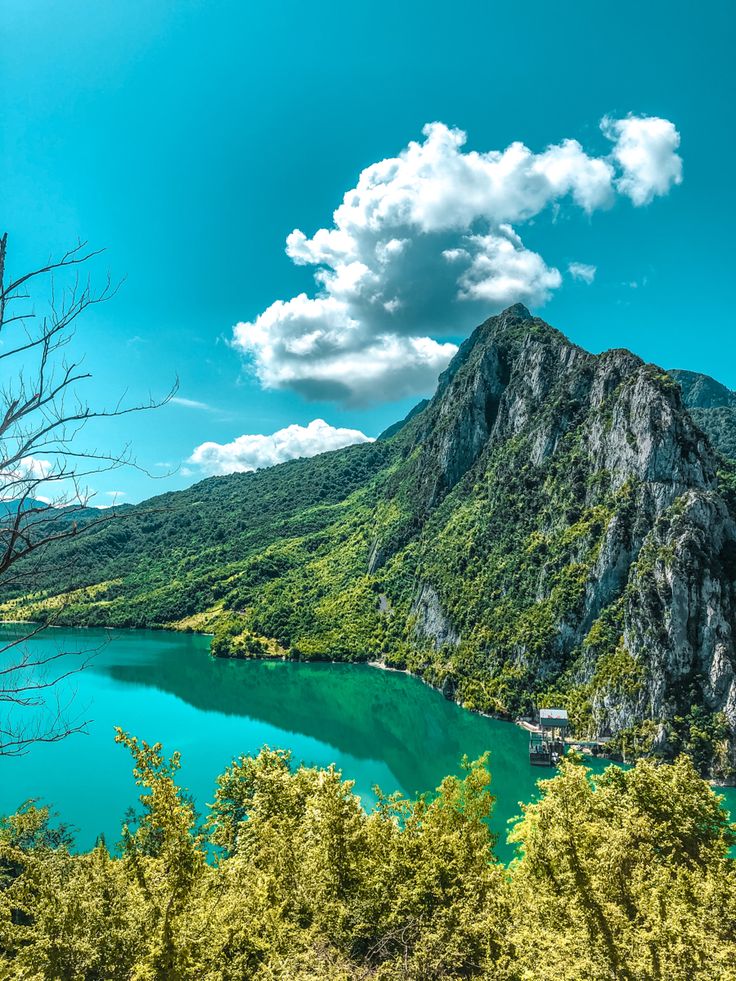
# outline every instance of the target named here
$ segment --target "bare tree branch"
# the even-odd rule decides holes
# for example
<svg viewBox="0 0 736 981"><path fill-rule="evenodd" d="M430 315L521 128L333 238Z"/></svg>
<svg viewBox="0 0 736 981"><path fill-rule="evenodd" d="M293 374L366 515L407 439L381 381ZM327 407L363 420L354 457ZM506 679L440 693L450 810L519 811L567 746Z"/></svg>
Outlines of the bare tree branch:
<svg viewBox="0 0 736 981"><path fill-rule="evenodd" d="M163 399L127 404L124 394L110 406L89 406L79 390L91 376L79 360L66 359L63 353L74 337L77 319L89 308L112 299L120 287L108 275L101 289L94 291L89 277L79 275L83 266L102 253L81 241L60 257L6 282L7 234L0 237L0 359L5 365L0 389L0 584L23 583L30 592L44 556L52 546L120 518L115 507L95 514L89 506L93 493L85 483L92 477L126 466L148 473L134 461L128 445L113 453L84 445L84 429L91 420L108 419L155 408L168 402L178 389L177 381ZM87 722L71 715L71 703L63 700L64 683L88 665L95 652L30 653L38 635L49 622L32 626L0 645L0 705L8 705L8 719L0 718L0 755L19 755L36 742L55 742L73 732L83 731ZM34 297L37 286L44 285L44 297Z"/></svg>

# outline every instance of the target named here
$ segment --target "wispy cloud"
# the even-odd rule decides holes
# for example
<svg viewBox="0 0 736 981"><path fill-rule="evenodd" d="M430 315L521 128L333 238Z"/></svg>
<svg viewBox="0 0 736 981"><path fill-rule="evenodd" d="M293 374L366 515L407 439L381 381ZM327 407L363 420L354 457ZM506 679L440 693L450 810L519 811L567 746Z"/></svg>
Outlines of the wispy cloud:
<svg viewBox="0 0 736 981"><path fill-rule="evenodd" d="M597 270L597 266L578 262L571 262L568 266L568 271L572 278L576 280L591 284L595 277Z"/></svg>
<svg viewBox="0 0 736 981"><path fill-rule="evenodd" d="M204 402L196 400L185 398L179 396L175 396L170 399L170 403L173 404L190 409L212 412L217 410L215 408Z"/></svg>

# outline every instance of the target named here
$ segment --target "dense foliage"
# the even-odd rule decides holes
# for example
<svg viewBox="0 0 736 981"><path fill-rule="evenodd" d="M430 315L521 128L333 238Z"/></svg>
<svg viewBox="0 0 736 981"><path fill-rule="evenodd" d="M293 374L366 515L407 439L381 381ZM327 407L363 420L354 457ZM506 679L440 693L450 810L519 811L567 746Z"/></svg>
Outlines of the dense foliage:
<svg viewBox="0 0 736 981"><path fill-rule="evenodd" d="M491 978L506 981L545 977L563 981L736 979L736 868L726 852L736 839L716 796L684 757L671 766L641 762L628 772L611 767L593 785L583 765L567 759L557 777L541 783L541 799L525 807L511 834L519 855L508 868L497 862L487 821L493 802L485 759L465 764L464 778L446 777L436 794L409 800L397 795L382 798L369 814L337 771L292 766L287 753L270 750L235 760L219 780L206 824L198 823L192 803L175 781L180 759L119 732L117 739L132 752L143 811L123 827L121 844L112 852L103 840L89 853L73 852L66 831L52 828L48 810L30 803L0 823L0 978L33 981L214 981L218 979L371 979Z"/></svg>

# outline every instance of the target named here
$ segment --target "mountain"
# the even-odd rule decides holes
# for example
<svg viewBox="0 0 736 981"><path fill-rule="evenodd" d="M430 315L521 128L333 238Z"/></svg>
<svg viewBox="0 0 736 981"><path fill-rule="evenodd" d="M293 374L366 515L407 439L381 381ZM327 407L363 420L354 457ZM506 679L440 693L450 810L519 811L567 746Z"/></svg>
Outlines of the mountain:
<svg viewBox="0 0 736 981"><path fill-rule="evenodd" d="M736 461L736 393L709 376L684 370L673 370L668 373L681 385L684 403L697 423L707 434L713 445L726 457Z"/></svg>
<svg viewBox="0 0 736 981"><path fill-rule="evenodd" d="M669 374L677 381L681 388L685 405L689 408L698 408L707 409L721 407L736 406L736 393L729 390L726 386L707 375L681 369L670 370Z"/></svg>
<svg viewBox="0 0 736 981"><path fill-rule="evenodd" d="M511 717L544 703L565 705L579 734L611 737L612 751L663 755L688 750L704 772L728 778L736 767L736 535L734 487L717 453L684 404L680 381L622 349L591 355L518 304L478 326L441 377L434 397L383 439L251 474L213 478L181 492L156 498L49 554L33 597L4 593L6 614L41 616L54 607L61 622L214 629L213 650L219 654L289 653L292 657L382 661L412 670L468 707Z"/></svg>
<svg viewBox="0 0 736 981"><path fill-rule="evenodd" d="M50 507L45 503L31 498L27 498L23 501L15 500L0 500L0 520L10 515L16 516L21 505L25 511L34 508L42 509Z"/></svg>

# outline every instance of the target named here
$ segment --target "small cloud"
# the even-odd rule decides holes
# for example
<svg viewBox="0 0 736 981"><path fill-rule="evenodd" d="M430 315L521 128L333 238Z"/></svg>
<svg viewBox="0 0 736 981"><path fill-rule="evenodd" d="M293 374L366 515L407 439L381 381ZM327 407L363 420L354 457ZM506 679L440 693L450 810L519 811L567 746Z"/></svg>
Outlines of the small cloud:
<svg viewBox="0 0 736 981"><path fill-rule="evenodd" d="M201 401L194 400L177 396L175 396L170 399L170 403L183 407L196 410L205 411L216 411L213 407L208 404Z"/></svg>
<svg viewBox="0 0 736 981"><path fill-rule="evenodd" d="M52 473L53 467L51 461L30 456L21 459L19 468L29 479L45 479Z"/></svg>
<svg viewBox="0 0 736 981"><path fill-rule="evenodd" d="M595 277L597 270L597 266L578 262L571 262L568 266L568 271L572 278L576 280L591 284Z"/></svg>
<svg viewBox="0 0 736 981"><path fill-rule="evenodd" d="M207 441L196 448L187 462L212 475L222 475L237 472L250 472L296 458L308 457L356 443L373 442L372 438L357 430L334 427L319 418L304 426L293 424L269 435L242 435L226 445ZM184 468L179 473L187 474L192 472Z"/></svg>
<svg viewBox="0 0 736 981"><path fill-rule="evenodd" d="M666 195L673 186L682 183L683 160L676 152L680 144L680 134L671 121L658 117L639 117L630 115L625 118L616 120L605 117L600 124L605 137L615 142L611 156L622 172L614 181L618 192L629 197L633 204L638 207L649 204L655 197Z"/></svg>
<svg viewBox="0 0 736 981"><path fill-rule="evenodd" d="M94 507L99 510L103 510L115 507L116 505L120 503L121 499L127 496L125 491L116 490L101 492L103 497L107 497L111 499L109 503L98 503L92 504L90 500L85 501L85 505ZM90 494L90 498L94 498L98 494L95 492Z"/></svg>
<svg viewBox="0 0 736 981"><path fill-rule="evenodd" d="M26 456L5 470L0 470L0 500L8 500L19 499L26 495L40 501L38 487L47 484L59 483L63 475L58 467L52 461L31 456Z"/></svg>

